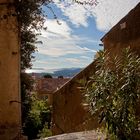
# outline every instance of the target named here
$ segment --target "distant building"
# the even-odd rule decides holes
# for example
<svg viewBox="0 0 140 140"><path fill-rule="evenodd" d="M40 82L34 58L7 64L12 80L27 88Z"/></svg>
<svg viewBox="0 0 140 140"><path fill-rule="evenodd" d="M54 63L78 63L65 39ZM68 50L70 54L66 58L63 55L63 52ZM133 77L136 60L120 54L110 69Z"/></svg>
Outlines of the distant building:
<svg viewBox="0 0 140 140"><path fill-rule="evenodd" d="M48 98L48 101L51 105L53 97L53 93L61 87L67 82L71 79L68 78L40 78L36 80L36 90L38 94L39 97L42 98Z"/></svg>

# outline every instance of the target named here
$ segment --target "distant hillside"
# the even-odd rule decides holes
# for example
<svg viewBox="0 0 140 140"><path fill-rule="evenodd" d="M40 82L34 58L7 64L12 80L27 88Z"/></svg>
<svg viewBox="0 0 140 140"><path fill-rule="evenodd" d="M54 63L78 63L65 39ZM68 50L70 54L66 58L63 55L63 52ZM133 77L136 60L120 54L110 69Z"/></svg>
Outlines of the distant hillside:
<svg viewBox="0 0 140 140"><path fill-rule="evenodd" d="M62 69L54 71L53 76L56 76L57 77L61 75L65 77L72 77L78 73L83 69L81 68L64 68L66 69Z"/></svg>
<svg viewBox="0 0 140 140"><path fill-rule="evenodd" d="M49 74L53 76L54 77L62 76L65 77L73 77L74 76L82 70L82 68L64 68L62 69L54 70L53 73L48 73L47 71L42 73L34 73L35 75L39 77L43 77L45 74Z"/></svg>

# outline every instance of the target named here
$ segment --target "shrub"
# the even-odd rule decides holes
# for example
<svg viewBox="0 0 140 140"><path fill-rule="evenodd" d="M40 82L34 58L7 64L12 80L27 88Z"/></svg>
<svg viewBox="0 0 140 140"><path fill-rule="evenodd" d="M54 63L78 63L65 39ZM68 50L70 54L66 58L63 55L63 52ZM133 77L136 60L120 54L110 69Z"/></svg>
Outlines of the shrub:
<svg viewBox="0 0 140 140"><path fill-rule="evenodd" d="M41 100L37 98L36 94L32 94L31 96L30 94L30 101L29 99L30 107L29 111L24 122L23 129L24 135L27 135L29 140L32 139L40 138L38 137L41 135L37 135L42 131L44 131L41 129L44 129L44 124L47 123L50 128L51 118L51 111L49 105L48 106L47 101Z"/></svg>
<svg viewBox="0 0 140 140"><path fill-rule="evenodd" d="M102 51L99 52L99 56L96 60L97 66L96 64L96 69L95 73L91 76L89 80L84 83L84 87L83 90L85 94L87 104L88 102L90 109L90 110L93 115L95 114L99 114L99 121L100 123L104 123L111 137L115 139L115 138L119 140L135 140L138 134L139 134L138 129L138 125L140 120L138 116L136 114L136 109L139 102L140 96L140 58L133 52L128 48L124 50L123 51L121 57L117 57L117 56L111 59L107 53Z"/></svg>

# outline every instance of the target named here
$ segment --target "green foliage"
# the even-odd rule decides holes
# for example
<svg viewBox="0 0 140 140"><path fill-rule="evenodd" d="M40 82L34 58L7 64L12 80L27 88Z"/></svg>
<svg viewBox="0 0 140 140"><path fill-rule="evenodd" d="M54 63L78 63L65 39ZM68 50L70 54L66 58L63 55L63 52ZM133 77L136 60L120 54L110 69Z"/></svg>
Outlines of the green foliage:
<svg viewBox="0 0 140 140"><path fill-rule="evenodd" d="M33 84L34 82L31 76L25 73L22 73L21 76L21 84L22 84L21 88L22 106L22 118L23 134L28 136L29 139L33 139L38 138L44 136L50 136L51 132L50 130L51 116L51 109L49 105L48 105L46 100L41 100L37 98L36 94L33 94L32 92L33 88ZM45 122L47 125L46 124L44 129L44 126ZM41 135L38 135L39 134Z"/></svg>
<svg viewBox="0 0 140 140"><path fill-rule="evenodd" d="M64 78L61 74L60 76L57 77L63 79Z"/></svg>
<svg viewBox="0 0 140 140"><path fill-rule="evenodd" d="M46 74L45 73L44 78L52 78L52 75L48 74Z"/></svg>
<svg viewBox="0 0 140 140"><path fill-rule="evenodd" d="M38 137L43 138L47 137L52 136L52 132L49 128L48 130L48 123L45 123L44 128L40 131L39 132Z"/></svg>
<svg viewBox="0 0 140 140"><path fill-rule="evenodd" d="M25 122L27 115L30 109L31 105L30 103L31 103L30 93L33 89L33 84L34 82L31 76L25 73L21 73L21 98L22 104L21 102L22 117L22 124Z"/></svg>
<svg viewBox="0 0 140 140"><path fill-rule="evenodd" d="M18 1L20 0L14 0L16 9L17 16L19 24L20 41L21 61L21 70L25 70L27 68L31 68L32 64L31 65L31 61L34 57L33 54L36 50L35 44L38 42L37 39L37 35L35 31L43 29L45 29L43 25L45 20L46 16L42 8L42 6L46 5L46 6L52 1L50 0L24 0ZM49 118L50 120L50 114L46 108L42 108L46 105L42 102L44 101L40 101L36 98L32 98L31 92L33 88L33 82L32 78L28 75L22 72L21 77L21 88L22 108L22 122L24 134L28 136L30 138L28 139L36 138L39 131L40 130L42 129L44 124L43 123Z"/></svg>
<svg viewBox="0 0 140 140"><path fill-rule="evenodd" d="M36 31L38 30L45 29L44 26L44 22L46 17L45 13L42 8L42 6L46 5L46 6L52 1L48 0L24 0L18 1L20 0L15 0L15 4L17 16L19 24L20 39L21 43L21 69L23 69L30 68L32 64L31 65L31 60L35 57L32 55L36 50L35 43L37 43L37 33L35 33L35 29Z"/></svg>
<svg viewBox="0 0 140 140"><path fill-rule="evenodd" d="M46 101L38 99L36 95L37 94L33 94L31 95L30 96L29 101L30 105L30 109L29 110L26 118L23 125L23 130L24 134L28 136L29 140L30 139L40 138L38 136L38 134L44 127L44 123L45 125L46 121L49 127L51 120L51 112L50 108L47 103Z"/></svg>
<svg viewBox="0 0 140 140"><path fill-rule="evenodd" d="M138 125L140 121L139 117L136 114L136 110L137 106L140 101L140 59L136 54L132 52L128 48L124 50L123 51L121 57L115 57L111 59L110 59L109 55L105 52L99 52L99 56L96 61L97 64L96 69L97 69L95 73L85 84L84 91L86 99L86 100L90 106L90 110L93 115L95 114L99 114L99 121L100 123L104 123L108 131L111 135L112 139L125 140L132 140L136 139L137 135L139 134L138 129Z"/></svg>

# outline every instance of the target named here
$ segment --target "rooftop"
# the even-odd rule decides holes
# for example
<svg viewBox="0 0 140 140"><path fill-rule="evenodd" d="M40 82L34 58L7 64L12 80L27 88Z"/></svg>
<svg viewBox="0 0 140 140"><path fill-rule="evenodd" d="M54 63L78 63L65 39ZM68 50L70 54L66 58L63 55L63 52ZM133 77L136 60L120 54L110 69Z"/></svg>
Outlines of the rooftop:
<svg viewBox="0 0 140 140"><path fill-rule="evenodd" d="M37 91L44 91L52 93L53 92L63 86L66 82L70 80L69 78L41 78L37 80Z"/></svg>

